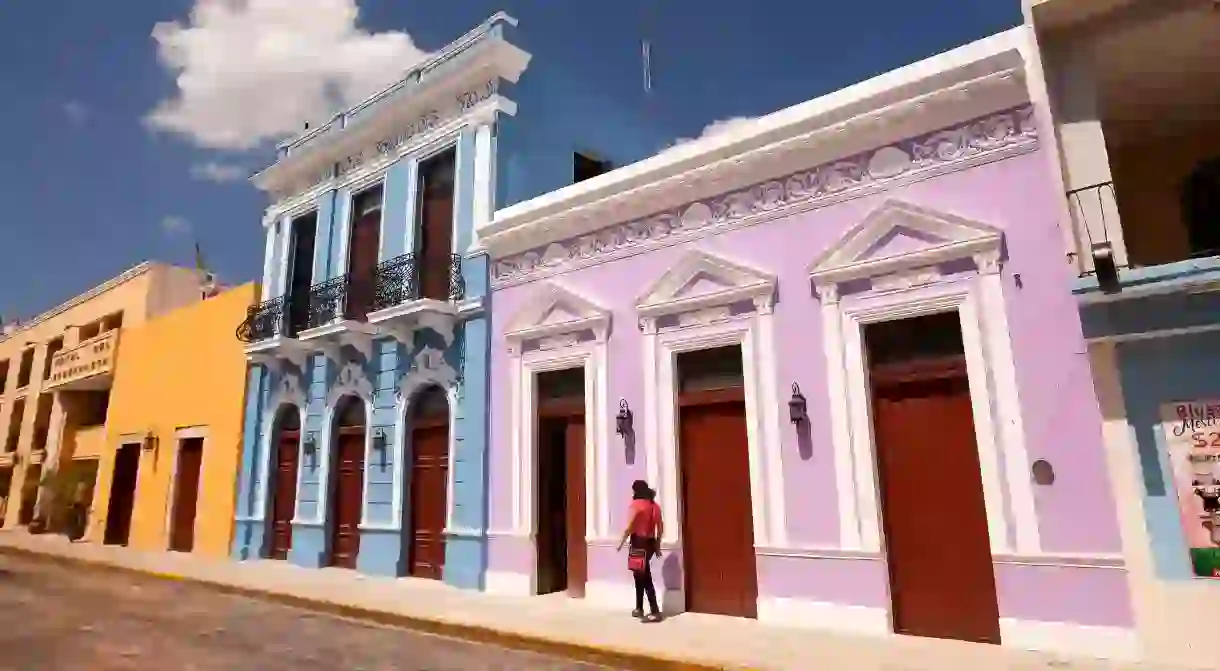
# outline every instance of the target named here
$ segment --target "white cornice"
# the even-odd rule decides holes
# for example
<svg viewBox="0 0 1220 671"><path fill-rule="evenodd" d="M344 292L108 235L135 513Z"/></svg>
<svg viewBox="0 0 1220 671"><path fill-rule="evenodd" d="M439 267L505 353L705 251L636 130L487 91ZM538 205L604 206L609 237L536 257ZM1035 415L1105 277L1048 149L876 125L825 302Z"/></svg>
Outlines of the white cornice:
<svg viewBox="0 0 1220 671"><path fill-rule="evenodd" d="M398 161L413 154L427 154L434 148L456 140L457 136L463 128L493 121L499 114L514 116L517 110L517 103L497 93L461 116L449 120L444 124L413 138L390 153L378 157L343 175L324 180L303 191L273 203L266 210L262 223L264 228L270 226L281 216L305 212L313 208L316 198L329 190L345 188L355 183L366 181L387 170Z"/></svg>
<svg viewBox="0 0 1220 671"><path fill-rule="evenodd" d="M275 194L281 194L310 189L319 182L329 181L333 175L326 172L352 154L374 153L379 142L416 124L432 124L431 117L446 126L456 117L464 116L470 111L463 100L472 96L474 102L495 96L500 79L515 83L528 65L531 55L503 39L495 38L475 46L441 76L421 81L417 86L377 101L378 105L352 109L351 114L359 114L345 125L332 122L324 133L302 138L308 142L251 178L252 183L261 190ZM486 82L491 82L488 92L475 91Z"/></svg>
<svg viewBox="0 0 1220 671"><path fill-rule="evenodd" d="M150 261L146 261L63 303L52 309L42 313L29 321L21 323L19 328L8 334L0 334L0 343L15 337L19 334L24 332L75 307L79 306L93 299L110 290L139 277L160 264Z"/></svg>
<svg viewBox="0 0 1220 671"><path fill-rule="evenodd" d="M498 211L492 221L478 231L480 244L498 258L647 214L853 154L1028 102L1024 81L1024 62L1021 51L1026 37L1019 27L888 73L828 95L765 116L738 131L683 144L645 160Z"/></svg>

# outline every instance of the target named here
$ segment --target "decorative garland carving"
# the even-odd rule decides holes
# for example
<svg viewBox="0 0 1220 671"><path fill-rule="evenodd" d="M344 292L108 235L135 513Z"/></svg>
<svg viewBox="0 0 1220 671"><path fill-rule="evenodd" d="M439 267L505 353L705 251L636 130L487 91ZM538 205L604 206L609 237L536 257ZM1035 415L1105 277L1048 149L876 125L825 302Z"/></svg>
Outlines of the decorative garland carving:
<svg viewBox="0 0 1220 671"><path fill-rule="evenodd" d="M584 263L599 256L629 253L634 248L644 249L666 239L706 230L706 234L740 224L743 219L794 205L841 200L863 190L923 172L942 168L1015 147L1036 145L1037 131L1032 107L1026 105L826 164L692 203L567 240L559 241L497 260L493 267L493 286L500 286L528 281Z"/></svg>

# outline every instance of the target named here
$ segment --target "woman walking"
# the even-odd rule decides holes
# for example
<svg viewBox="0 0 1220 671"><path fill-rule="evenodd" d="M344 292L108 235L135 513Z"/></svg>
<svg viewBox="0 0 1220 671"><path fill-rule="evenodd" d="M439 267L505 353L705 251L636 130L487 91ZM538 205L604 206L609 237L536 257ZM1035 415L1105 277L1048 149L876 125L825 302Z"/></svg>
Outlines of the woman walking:
<svg viewBox="0 0 1220 671"><path fill-rule="evenodd" d="M632 501L628 510L628 521L618 547L619 551L629 542L628 567L633 572L635 587L635 608L632 615L644 622L659 622L661 618L651 571L651 558L661 556L660 543L664 528L660 507L655 501L655 493L644 480L635 480L632 485ZM643 612L643 600L646 595L650 612L646 617Z"/></svg>

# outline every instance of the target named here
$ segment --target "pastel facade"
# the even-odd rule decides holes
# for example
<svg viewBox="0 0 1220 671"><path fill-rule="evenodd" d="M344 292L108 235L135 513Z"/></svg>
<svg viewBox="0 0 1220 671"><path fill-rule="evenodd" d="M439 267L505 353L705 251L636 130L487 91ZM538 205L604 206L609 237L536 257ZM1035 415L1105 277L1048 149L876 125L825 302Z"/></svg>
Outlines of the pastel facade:
<svg viewBox="0 0 1220 671"><path fill-rule="evenodd" d="M197 271L147 261L28 321L12 325L0 337L0 498L7 500L0 520L5 528L26 525L34 519L44 479L58 468L71 473L91 490L105 442L105 425L113 380L119 364L118 350L127 329L178 307L200 299L203 279Z"/></svg>
<svg viewBox="0 0 1220 671"><path fill-rule="evenodd" d="M597 178L500 210L478 235L492 259L489 591L524 595L563 590L592 604L624 609L631 601L631 582L617 544L633 479L644 478L656 488L667 523L667 554L658 572L667 608L753 617L766 622L881 635L897 632L1116 656L1135 654L1134 620L1084 341L1057 225L1062 198L1048 166L1054 150L1026 91L1026 32L1016 29L759 119L740 132L687 144Z"/></svg>
<svg viewBox="0 0 1220 671"><path fill-rule="evenodd" d="M498 204L551 190L582 176L576 154L598 138L581 134L614 117L615 105L604 106L583 123L546 135L554 90L524 74L533 57L519 46L515 19L500 13L407 73L400 82L282 147L277 162L253 179L273 200L263 220L267 232L262 303L253 308L238 332L251 363L246 386L245 450L240 471L233 556L239 559L274 557L308 567L339 566L370 574L440 579L460 587L481 588L486 561L489 306L487 254L470 248L475 227L488 221ZM631 161L638 133L631 135L600 160Z"/></svg>
<svg viewBox="0 0 1220 671"><path fill-rule="evenodd" d="M151 551L172 550L216 557L228 556L232 535L236 488L234 477L240 463L246 366L241 344L231 337L233 326L259 298L260 286L252 282L181 308L125 332L117 353L122 364L116 371L98 466L98 477L87 540Z"/></svg>
<svg viewBox="0 0 1220 671"><path fill-rule="evenodd" d="M1030 85L1057 131L1053 138L1060 160L1052 161L1052 176L1062 184L1059 219L1067 238L1069 267L1079 275L1074 288L1091 357L1139 627L1146 658L1194 666L1213 664L1220 648L1209 624L1218 618L1216 568L1220 553L1203 496L1216 472L1191 457L1211 459L1213 426L1206 409L1219 401L1220 302L1215 291L1220 274L1220 93L1215 64L1220 17L1208 3L1117 2L1044 0L1026 8L1026 22L1038 39L1037 69L1045 74ZM1192 443L1205 445L1191 455ZM1177 412L1187 412L1187 425Z"/></svg>

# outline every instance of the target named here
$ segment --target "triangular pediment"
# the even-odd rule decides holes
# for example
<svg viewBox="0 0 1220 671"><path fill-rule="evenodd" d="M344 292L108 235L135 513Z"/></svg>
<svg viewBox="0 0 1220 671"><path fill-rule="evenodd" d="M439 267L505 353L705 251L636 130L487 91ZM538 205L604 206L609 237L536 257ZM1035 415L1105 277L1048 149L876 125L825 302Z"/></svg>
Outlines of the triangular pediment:
<svg viewBox="0 0 1220 671"><path fill-rule="evenodd" d="M637 310L642 314L658 314L714 305L722 305L755 297L773 295L776 284L775 276L700 250L694 250L689 252L673 267L655 282L648 289L637 301Z"/></svg>
<svg viewBox="0 0 1220 671"><path fill-rule="evenodd" d="M862 221L850 229L811 265L809 271L815 280L840 281L875 276L905 268L940 263L1000 249L1003 232L994 226L899 200L889 200L873 211Z"/></svg>
<svg viewBox="0 0 1220 671"><path fill-rule="evenodd" d="M507 336L516 338L535 337L592 328L605 328L610 318L610 312L571 290L552 282L542 282L529 300L508 323Z"/></svg>

